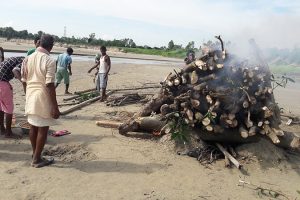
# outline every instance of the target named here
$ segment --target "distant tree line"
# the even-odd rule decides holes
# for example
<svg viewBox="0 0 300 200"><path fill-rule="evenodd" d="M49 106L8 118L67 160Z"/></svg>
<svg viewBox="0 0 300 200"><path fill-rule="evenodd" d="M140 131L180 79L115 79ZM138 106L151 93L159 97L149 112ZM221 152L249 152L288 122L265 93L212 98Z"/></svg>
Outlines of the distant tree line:
<svg viewBox="0 0 300 200"><path fill-rule="evenodd" d="M103 46L122 47L135 48L148 49L167 50L165 51L176 50L196 50L195 47L195 42L193 41L189 42L186 47L174 43L172 39L167 46L157 47L151 47L146 45L142 46L138 46L133 40L129 38L109 40L104 40L100 38L97 39L95 33L91 33L88 37L61 37L54 35L52 36L54 37L56 42L64 44L81 45L87 45L98 46L105 45ZM33 40L35 37L40 36L45 32L42 31L38 31L37 33L33 34L34 33L30 33L26 30L23 30L19 31L15 30L11 27L0 27L0 37L6 38L7 40L14 39L29 39Z"/></svg>

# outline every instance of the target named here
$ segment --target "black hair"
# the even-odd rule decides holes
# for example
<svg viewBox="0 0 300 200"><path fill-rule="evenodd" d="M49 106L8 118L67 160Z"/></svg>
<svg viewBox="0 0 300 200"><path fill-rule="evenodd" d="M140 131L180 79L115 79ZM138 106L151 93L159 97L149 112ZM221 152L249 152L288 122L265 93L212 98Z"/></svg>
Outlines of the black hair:
<svg viewBox="0 0 300 200"><path fill-rule="evenodd" d="M48 34L43 34L40 39L40 46L43 48L48 49L52 49L52 48L54 44L54 40L53 36L52 36Z"/></svg>
<svg viewBox="0 0 300 200"><path fill-rule="evenodd" d="M38 44L37 43L41 38L39 35L35 37L34 40L34 44Z"/></svg>
<svg viewBox="0 0 300 200"><path fill-rule="evenodd" d="M106 47L104 46L102 46L101 45L100 50L105 51L107 51Z"/></svg>
<svg viewBox="0 0 300 200"><path fill-rule="evenodd" d="M70 54L72 54L73 53L73 49L70 47L67 48L67 53Z"/></svg>

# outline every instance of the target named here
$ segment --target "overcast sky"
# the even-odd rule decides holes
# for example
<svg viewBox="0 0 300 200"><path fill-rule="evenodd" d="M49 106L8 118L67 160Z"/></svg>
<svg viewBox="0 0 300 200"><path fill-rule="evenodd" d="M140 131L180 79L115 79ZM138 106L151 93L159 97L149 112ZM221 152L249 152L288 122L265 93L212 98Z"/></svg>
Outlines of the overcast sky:
<svg viewBox="0 0 300 200"><path fill-rule="evenodd" d="M18 30L26 29L31 32L35 33L40 30L60 36L63 36L65 25L67 28L67 36L86 37L91 33L96 33L96 38L111 39L132 38L138 45L165 46L172 38L176 44L183 44L184 46L190 41L195 41L198 46L205 40L212 39L214 35L220 34L224 39L238 42L242 40L253 38L263 47L271 47L275 46L280 48L293 47L300 44L300 1L295 0L202 0L90 0L10 0L1 2L0 22L0 26L11 26Z"/></svg>

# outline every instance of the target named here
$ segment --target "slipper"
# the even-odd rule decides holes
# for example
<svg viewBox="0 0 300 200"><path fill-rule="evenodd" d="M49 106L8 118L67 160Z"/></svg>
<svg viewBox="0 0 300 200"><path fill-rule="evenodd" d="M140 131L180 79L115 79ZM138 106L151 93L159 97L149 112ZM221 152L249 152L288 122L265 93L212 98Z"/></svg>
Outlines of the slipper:
<svg viewBox="0 0 300 200"><path fill-rule="evenodd" d="M42 157L42 161L38 163L31 163L31 166L35 168L40 168L46 166L48 166L54 163L54 158L50 157L49 159L43 158Z"/></svg>
<svg viewBox="0 0 300 200"><path fill-rule="evenodd" d="M57 137L58 137L62 136L67 135L72 133L67 130L59 130L61 131L57 131L51 134L52 136Z"/></svg>

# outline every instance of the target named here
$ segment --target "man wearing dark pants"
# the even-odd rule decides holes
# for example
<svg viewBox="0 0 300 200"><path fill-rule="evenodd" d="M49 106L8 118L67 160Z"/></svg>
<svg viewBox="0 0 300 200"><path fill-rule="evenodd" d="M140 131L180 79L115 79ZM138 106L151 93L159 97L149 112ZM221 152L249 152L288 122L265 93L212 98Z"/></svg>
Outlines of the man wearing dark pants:
<svg viewBox="0 0 300 200"><path fill-rule="evenodd" d="M52 59L49 54L53 47L54 43L54 38L50 35L42 35L40 42L40 47L37 48L35 52L26 58L23 63L22 72L22 79L24 90L26 94L25 113L27 115L30 126L30 139L33 151L31 166L37 168L49 165L53 163L54 159L49 157L48 159L40 157L47 139L47 134L50 126L55 125L60 114L57 103L54 81L55 83L55 73L56 67L55 60Z"/></svg>
<svg viewBox="0 0 300 200"><path fill-rule="evenodd" d="M56 76L56 83L55 87L59 87L57 86L61 83L62 79L64 79L64 83L66 87L65 90L65 94L70 94L68 90L69 88L70 80L69 76L73 75L72 74L71 66L72 60L71 56L73 53L73 49L69 47L68 49L67 47L67 52L59 55L57 60L56 63L57 67Z"/></svg>
<svg viewBox="0 0 300 200"><path fill-rule="evenodd" d="M99 92L99 94L102 89L101 97L100 101L104 101L106 98L106 90L108 78L108 75L111 68L111 62L110 57L106 54L106 50L107 51L105 46L101 46L100 48L101 56L99 62L95 62L97 63L87 72L90 73L93 69L98 68L98 75L96 85Z"/></svg>

